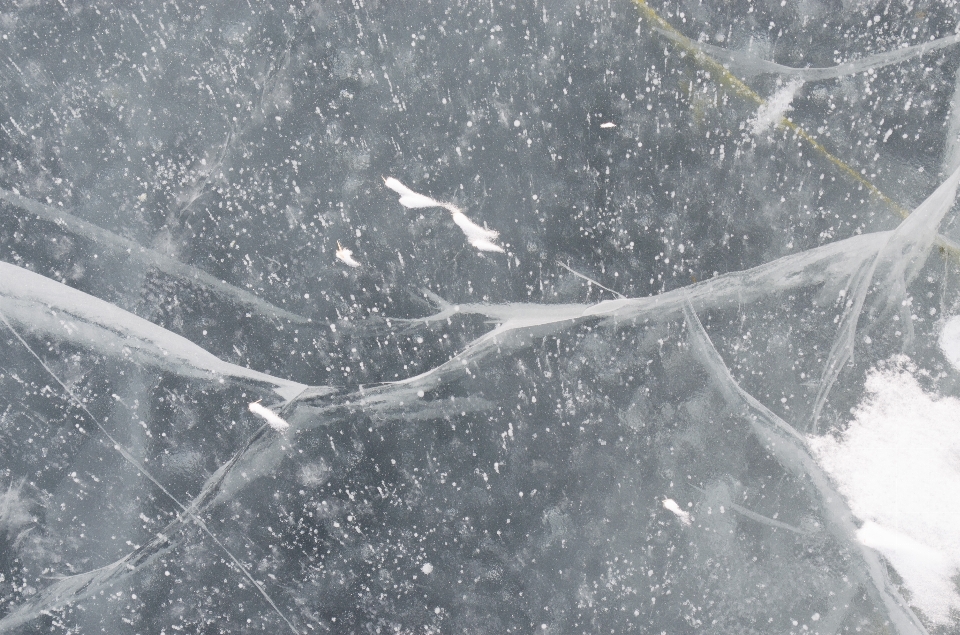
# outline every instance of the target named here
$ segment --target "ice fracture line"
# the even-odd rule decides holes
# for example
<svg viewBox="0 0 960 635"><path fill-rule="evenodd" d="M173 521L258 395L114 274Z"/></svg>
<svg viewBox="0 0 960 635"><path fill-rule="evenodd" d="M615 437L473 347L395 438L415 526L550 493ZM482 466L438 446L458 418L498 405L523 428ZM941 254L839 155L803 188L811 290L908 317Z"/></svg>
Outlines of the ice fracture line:
<svg viewBox="0 0 960 635"><path fill-rule="evenodd" d="M287 625L293 633L299 635L299 632L279 608L264 588L252 575L247 568L212 532L198 515L184 505L174 496L123 446L114 438L106 428L87 408L83 403L66 385L20 335L9 322L4 314L0 310L0 319L19 341L23 345L70 398L73 402L98 428L108 439L115 450L158 488L199 526L230 559L242 572L248 580L260 593L272 608Z"/></svg>

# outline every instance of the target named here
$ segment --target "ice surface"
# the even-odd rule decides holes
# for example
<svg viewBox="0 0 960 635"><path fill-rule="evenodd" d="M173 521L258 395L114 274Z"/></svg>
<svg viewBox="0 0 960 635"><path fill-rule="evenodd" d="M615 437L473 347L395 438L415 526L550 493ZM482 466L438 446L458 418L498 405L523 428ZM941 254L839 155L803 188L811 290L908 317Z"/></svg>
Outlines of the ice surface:
<svg viewBox="0 0 960 635"><path fill-rule="evenodd" d="M185 376L217 382L225 378L267 385L284 398L291 399L302 392L307 386L225 362L184 338L108 303L24 269L0 261L0 309L7 318L30 334L69 342L110 357L147 364Z"/></svg>
<svg viewBox="0 0 960 635"><path fill-rule="evenodd" d="M273 306L254 295L215 278L204 271L184 264L174 259L75 217L65 211L28 199L15 192L8 191L0 188L0 200L55 224L78 236L94 241L98 248L111 253L116 257L135 260L156 268L167 274L189 282L201 285L215 293L222 294L269 316L281 317L296 322L306 322L305 318L289 311Z"/></svg>
<svg viewBox="0 0 960 635"><path fill-rule="evenodd" d="M692 342L709 373L730 404L741 402L748 408L745 417L757 438L787 471L807 481L811 487L808 493L823 510L825 524L837 540L853 547L855 564L871 594L886 607L889 616L899 633L927 633L926 629L913 613L897 589L892 585L879 558L869 549L856 549L857 529L853 515L840 494L836 491L829 478L813 457L808 444L798 432L739 386L733 378L700 322L689 301L685 307L686 322Z"/></svg>
<svg viewBox="0 0 960 635"><path fill-rule="evenodd" d="M0 340L0 632L769 633L950 633L958 629L955 401L960 397L960 265L955 208L958 152L956 16L952 3L700 2L566 3L144 2L131 5L19 3L0 14L0 312L8 323Z"/></svg>
<svg viewBox="0 0 960 635"><path fill-rule="evenodd" d="M947 120L944 149L941 165L941 172L945 174L951 173L960 166L960 68L953 79L954 92L950 100L949 112Z"/></svg>
<svg viewBox="0 0 960 635"><path fill-rule="evenodd" d="M960 180L960 166L951 176L905 219L873 258L862 266L852 279L845 296L850 298L840 322L838 333L824 369L812 417L812 426L815 430L822 407L843 367L852 358L858 323L868 294L875 284L874 278L879 277L880 300L871 308L871 313L877 313L892 302L905 302L907 285L912 282L925 262L930 249L935 241L937 228L941 220L953 205ZM906 331L904 335L909 343L913 336L913 318L905 312L903 323Z"/></svg>
<svg viewBox="0 0 960 635"><path fill-rule="evenodd" d="M736 51L698 41L695 45L705 53L726 64L741 77L750 77L762 74L774 74L804 82L829 80L873 70L923 56L931 52L950 47L960 42L960 35L954 34L927 42L903 47L849 61L830 67L820 67L794 68L760 58L748 51ZM661 31L666 37L675 38L674 34L668 31Z"/></svg>

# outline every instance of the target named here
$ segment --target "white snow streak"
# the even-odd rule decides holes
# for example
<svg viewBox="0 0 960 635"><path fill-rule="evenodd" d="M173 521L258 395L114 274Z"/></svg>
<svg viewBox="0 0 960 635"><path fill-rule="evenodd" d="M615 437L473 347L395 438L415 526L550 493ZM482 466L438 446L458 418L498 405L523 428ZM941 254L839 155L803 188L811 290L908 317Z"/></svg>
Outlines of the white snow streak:
<svg viewBox="0 0 960 635"><path fill-rule="evenodd" d="M400 195L399 203L407 208L422 208L441 207L449 209L454 206L443 203L431 198L413 191L394 177L384 178L384 182L387 187Z"/></svg>
<svg viewBox="0 0 960 635"><path fill-rule="evenodd" d="M949 362L956 370L960 371L960 316L951 316L945 323L942 328L939 339L939 346L944 355Z"/></svg>
<svg viewBox="0 0 960 635"><path fill-rule="evenodd" d="M342 246L338 241L338 248L336 252L336 256L340 261L349 266L355 268L360 267L360 263L352 257L353 251Z"/></svg>
<svg viewBox="0 0 960 635"><path fill-rule="evenodd" d="M469 243L477 249L483 251L503 253L504 249L494 242L499 237L499 232L478 225L468 218L461 209L450 203L445 203L418 193L412 190L393 177L384 178L384 183L390 189L400 195L399 203L405 207L413 209L439 207L446 209L452 214L453 221L463 232Z"/></svg>
<svg viewBox="0 0 960 635"><path fill-rule="evenodd" d="M458 225L472 245L479 250L497 252L503 253L504 250L498 245L494 243L500 233L496 231L479 226L472 221L458 209L454 208L450 210L454 223Z"/></svg>
<svg viewBox="0 0 960 635"><path fill-rule="evenodd" d="M289 428L289 423L267 408L262 405L258 402L251 402L248 406L249 410L253 413L264 419L275 431L282 432Z"/></svg>

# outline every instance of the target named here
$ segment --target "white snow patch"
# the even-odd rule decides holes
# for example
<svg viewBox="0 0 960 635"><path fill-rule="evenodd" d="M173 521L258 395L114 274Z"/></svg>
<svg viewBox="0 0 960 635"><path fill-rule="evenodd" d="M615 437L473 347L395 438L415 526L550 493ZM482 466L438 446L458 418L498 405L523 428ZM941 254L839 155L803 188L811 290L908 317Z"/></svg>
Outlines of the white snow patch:
<svg viewBox="0 0 960 635"><path fill-rule="evenodd" d="M319 487L328 481L333 471L330 465L321 458L317 461L312 463L308 463L301 466L298 475L298 481L303 485L309 487Z"/></svg>
<svg viewBox="0 0 960 635"><path fill-rule="evenodd" d="M428 562L422 565L421 570L425 575L429 575L433 572L434 568L432 564Z"/></svg>
<svg viewBox="0 0 960 635"><path fill-rule="evenodd" d="M945 323L941 331L939 339L939 345L943 353L949 362L956 370L960 371L960 316L951 316Z"/></svg>
<svg viewBox="0 0 960 635"><path fill-rule="evenodd" d="M755 118L750 121L751 132L755 135L760 135L780 122L787 112L792 109L791 103L797 91L804 84L802 80L794 79L784 85L759 108Z"/></svg>
<svg viewBox="0 0 960 635"><path fill-rule="evenodd" d="M866 522L857 535L861 542L883 554L903 578L906 586L913 594L912 603L934 621L949 624L951 608L960 609L960 593L953 579L960 569L960 400L950 397L939 398L924 391L916 379L917 368L901 355L885 368L871 371L866 382L867 396L854 412L854 419L840 438L828 436L810 438L809 443L820 463L836 482L855 514Z"/></svg>
<svg viewBox="0 0 960 635"><path fill-rule="evenodd" d="M922 608L929 616L942 623L949 623L949 605L958 606L956 588L952 580L958 565L956 558L945 557L944 553L928 546L903 533L888 529L876 523L867 521L857 533L857 538L865 545L882 553L904 579L914 595L913 602Z"/></svg>

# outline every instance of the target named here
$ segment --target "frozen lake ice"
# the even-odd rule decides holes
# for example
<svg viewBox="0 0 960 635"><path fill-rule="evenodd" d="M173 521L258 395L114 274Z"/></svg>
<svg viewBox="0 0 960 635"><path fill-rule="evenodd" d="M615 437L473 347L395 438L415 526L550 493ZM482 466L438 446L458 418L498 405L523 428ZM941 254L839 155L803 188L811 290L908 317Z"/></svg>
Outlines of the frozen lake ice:
<svg viewBox="0 0 960 635"><path fill-rule="evenodd" d="M66 0L56 3L16 2L0 9L0 561L0 633L334 632L339 633L960 633L960 238L955 201L960 173L960 14L954 0L889 3L868 0L381 3L375 0L243 3L152 0L115 4Z"/></svg>

